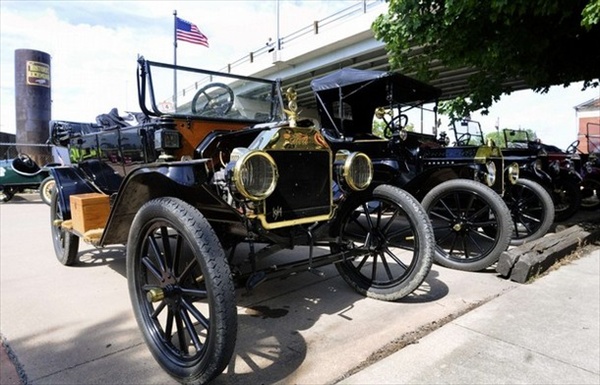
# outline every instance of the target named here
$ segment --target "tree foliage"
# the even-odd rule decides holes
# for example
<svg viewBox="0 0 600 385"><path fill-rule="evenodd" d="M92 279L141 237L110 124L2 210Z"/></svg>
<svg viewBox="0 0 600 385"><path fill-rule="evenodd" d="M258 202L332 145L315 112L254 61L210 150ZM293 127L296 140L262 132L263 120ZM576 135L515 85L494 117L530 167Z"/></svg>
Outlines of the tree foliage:
<svg viewBox="0 0 600 385"><path fill-rule="evenodd" d="M434 63L440 63L448 69L475 68L479 71L469 78L469 92L454 100L447 101L443 109L456 117L467 115L471 111L486 110L505 93L509 94L512 90L509 80L521 79L536 92L547 92L551 85L568 85L573 82L584 81L584 88L598 86L600 51L598 47L600 40L600 0L389 0L388 12L379 16L372 25L376 38L385 42L393 69L415 74L418 79L429 81L436 78L436 71L431 69Z"/></svg>

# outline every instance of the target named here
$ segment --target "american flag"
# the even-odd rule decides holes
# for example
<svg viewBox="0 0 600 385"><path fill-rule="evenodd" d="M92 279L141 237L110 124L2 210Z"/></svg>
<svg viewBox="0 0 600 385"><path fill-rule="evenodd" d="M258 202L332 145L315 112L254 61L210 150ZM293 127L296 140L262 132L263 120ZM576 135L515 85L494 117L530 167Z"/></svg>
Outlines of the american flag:
<svg viewBox="0 0 600 385"><path fill-rule="evenodd" d="M199 44L209 48L208 38L200 31L196 25L189 22L180 18L176 17L176 36L177 40L181 40L195 44Z"/></svg>

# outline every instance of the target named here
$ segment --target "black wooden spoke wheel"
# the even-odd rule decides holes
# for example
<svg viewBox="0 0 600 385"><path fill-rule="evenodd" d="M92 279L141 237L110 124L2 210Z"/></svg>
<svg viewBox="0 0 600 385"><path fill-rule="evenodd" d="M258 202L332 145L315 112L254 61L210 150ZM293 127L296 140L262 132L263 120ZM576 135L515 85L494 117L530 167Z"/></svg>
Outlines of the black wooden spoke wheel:
<svg viewBox="0 0 600 385"><path fill-rule="evenodd" d="M538 183L534 181L522 178L519 178L516 184L512 185L506 189L504 196L504 200L510 209L514 227L511 241L511 245L520 245L526 242L537 239L545 235L553 224L555 212L554 205L551 197L547 190Z"/></svg>
<svg viewBox="0 0 600 385"><path fill-rule="evenodd" d="M50 195L50 208L51 230L52 239L56 257L61 264L68 266L72 265L76 262L78 254L79 238L77 235L65 230L62 226L63 221L67 219L64 214L61 202L61 196L55 188L54 190Z"/></svg>
<svg viewBox="0 0 600 385"><path fill-rule="evenodd" d="M570 180L561 180L560 182L556 183L552 190L551 195L555 208L555 221L565 221L575 215L581 206L582 200L582 195L580 186L577 182Z"/></svg>
<svg viewBox="0 0 600 385"><path fill-rule="evenodd" d="M586 177L583 181L580 186L582 197L581 204L581 208L585 210L595 210L600 208L600 180L594 177Z"/></svg>
<svg viewBox="0 0 600 385"><path fill-rule="evenodd" d="M433 226L435 236L436 248L434 256L436 263L454 269L468 271L480 271L490 266L496 262L502 252L506 250L510 243L512 231L512 223L510 213L508 208L500 196L484 184L469 180L457 179L444 182L434 188L427 194L422 203L429 216Z"/></svg>
<svg viewBox="0 0 600 385"><path fill-rule="evenodd" d="M130 295L135 316L149 349L157 361L167 373L182 383L206 383L218 376L225 368L233 354L237 331L237 317L233 281L223 250L212 227L199 211L189 204L174 198L160 198L148 202L141 207L135 217L129 234L127 252L127 275Z"/></svg>
<svg viewBox="0 0 600 385"><path fill-rule="evenodd" d="M368 297L390 301L397 300L411 293L419 287L429 272L433 261L433 234L431 225L421 205L410 195L397 187L389 186L378 186L373 193L353 194L343 205L332 227L333 236L339 236L340 242L331 245L332 252L348 251L354 253L353 257L349 257L335 265L345 281L358 292Z"/></svg>

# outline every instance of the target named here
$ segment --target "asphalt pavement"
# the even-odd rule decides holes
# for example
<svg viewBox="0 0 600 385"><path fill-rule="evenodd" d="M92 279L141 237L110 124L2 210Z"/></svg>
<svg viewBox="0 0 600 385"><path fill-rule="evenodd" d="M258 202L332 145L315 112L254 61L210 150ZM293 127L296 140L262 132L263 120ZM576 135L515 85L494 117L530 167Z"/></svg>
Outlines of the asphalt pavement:
<svg viewBox="0 0 600 385"><path fill-rule="evenodd" d="M435 266L420 289L398 302L390 303L364 298L349 288L332 267L324 267L325 277L305 273L266 282L251 293L240 290L238 294L238 336L234 358L224 373L215 380L215 384L383 384L416 383L437 384L600 384L600 243L579 250L577 257L527 284L519 284L499 277L493 269L479 273L462 272ZM124 249L119 246L101 250L81 245L79 262L73 267L64 267L56 261L50 240L49 207L32 197L17 198L0 206L0 331L4 349L0 349L0 384L175 384L154 361L143 342L130 308L124 269ZM284 254L302 253L300 248Z"/></svg>

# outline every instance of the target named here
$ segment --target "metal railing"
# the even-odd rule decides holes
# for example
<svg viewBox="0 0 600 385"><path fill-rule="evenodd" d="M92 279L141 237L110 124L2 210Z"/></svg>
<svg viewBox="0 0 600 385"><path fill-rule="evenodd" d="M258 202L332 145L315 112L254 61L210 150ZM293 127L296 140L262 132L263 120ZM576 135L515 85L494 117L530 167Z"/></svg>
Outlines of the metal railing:
<svg viewBox="0 0 600 385"><path fill-rule="evenodd" d="M286 36L279 38L279 40L266 45L250 52L241 58L228 64L219 71L224 72L231 73L232 69L241 65L254 62L258 58L271 53L277 49L281 50L303 40L339 25L345 22L349 19L369 12L379 5L385 2L384 0L364 0L326 17L296 31Z"/></svg>

